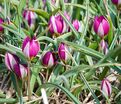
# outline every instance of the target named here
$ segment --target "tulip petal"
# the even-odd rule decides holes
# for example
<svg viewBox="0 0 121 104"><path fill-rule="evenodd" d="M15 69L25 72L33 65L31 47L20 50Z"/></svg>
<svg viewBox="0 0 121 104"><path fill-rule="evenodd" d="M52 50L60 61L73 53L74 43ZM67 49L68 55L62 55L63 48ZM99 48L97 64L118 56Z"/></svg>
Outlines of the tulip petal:
<svg viewBox="0 0 121 104"><path fill-rule="evenodd" d="M11 67L8 54L7 52L5 55L5 64L8 69L11 70Z"/></svg>
<svg viewBox="0 0 121 104"><path fill-rule="evenodd" d="M50 54L48 63L48 67L52 67L54 64L54 60L52 54Z"/></svg>
<svg viewBox="0 0 121 104"><path fill-rule="evenodd" d="M38 42L34 40L32 40L30 44L30 51L29 49L30 53L30 57L35 57L38 53L40 49L40 46Z"/></svg>
<svg viewBox="0 0 121 104"><path fill-rule="evenodd" d="M30 51L29 50L30 46L30 42L28 42L24 48L23 53L24 53L26 57L30 58Z"/></svg>
<svg viewBox="0 0 121 104"><path fill-rule="evenodd" d="M108 34L110 26L109 25L108 21L104 19L102 22L103 29L104 31L104 35Z"/></svg>
<svg viewBox="0 0 121 104"><path fill-rule="evenodd" d="M25 78L27 75L27 68L26 68L22 65L20 64L19 68L20 66L20 70L21 78Z"/></svg>
<svg viewBox="0 0 121 104"><path fill-rule="evenodd" d="M2 24L4 22L2 18L0 18L0 24ZM0 31L3 31L4 28L1 26L0 27Z"/></svg>
<svg viewBox="0 0 121 104"><path fill-rule="evenodd" d="M101 37L105 36L104 35L104 32L103 27L101 22L100 25L99 25L97 34Z"/></svg>
<svg viewBox="0 0 121 104"><path fill-rule="evenodd" d="M51 25L55 33L56 32L57 34L57 26L55 22L56 21L54 16L52 16L51 19L52 24Z"/></svg>
<svg viewBox="0 0 121 104"><path fill-rule="evenodd" d="M93 23L94 30L97 34L98 31L98 28L100 24L98 21L98 17L96 16L94 20L94 25Z"/></svg>
<svg viewBox="0 0 121 104"><path fill-rule="evenodd" d="M24 40L22 44L22 51L23 51L27 43L31 40L29 36L27 36Z"/></svg>
<svg viewBox="0 0 121 104"><path fill-rule="evenodd" d="M118 3L119 5L118 1L120 0L112 0L113 3L117 5Z"/></svg>

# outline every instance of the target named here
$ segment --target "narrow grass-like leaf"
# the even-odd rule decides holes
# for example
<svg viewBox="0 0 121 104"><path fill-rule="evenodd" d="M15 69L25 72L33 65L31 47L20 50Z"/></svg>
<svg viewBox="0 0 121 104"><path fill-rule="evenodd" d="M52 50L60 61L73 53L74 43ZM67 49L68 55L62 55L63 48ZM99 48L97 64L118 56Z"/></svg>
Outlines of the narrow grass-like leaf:
<svg viewBox="0 0 121 104"><path fill-rule="evenodd" d="M52 83L45 83L47 84L43 84L40 88L44 87L45 89L45 87L48 88L52 87L56 87L62 90L75 104L83 104L71 93L69 92L71 91L69 91L65 88L62 86Z"/></svg>

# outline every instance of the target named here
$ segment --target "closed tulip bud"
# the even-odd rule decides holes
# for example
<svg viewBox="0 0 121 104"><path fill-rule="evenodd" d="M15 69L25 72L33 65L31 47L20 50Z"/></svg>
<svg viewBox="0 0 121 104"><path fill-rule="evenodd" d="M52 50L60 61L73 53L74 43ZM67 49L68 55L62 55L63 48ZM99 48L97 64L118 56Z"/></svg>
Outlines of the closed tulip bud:
<svg viewBox="0 0 121 104"><path fill-rule="evenodd" d="M66 32L68 27L67 26L66 22L64 20L61 15L57 15L55 16L51 16L49 22L48 26L49 24L49 29L50 33L54 34L54 33L58 34L62 34ZM65 12L64 14L68 20L69 19L70 19L69 15Z"/></svg>
<svg viewBox="0 0 121 104"><path fill-rule="evenodd" d="M23 79L27 77L28 73L28 69L26 65L19 64L15 64L17 65L14 65L14 71L18 78Z"/></svg>
<svg viewBox="0 0 121 104"><path fill-rule="evenodd" d="M24 19L28 22L28 24L32 30L34 28L36 17L35 13L29 10L24 10L23 15Z"/></svg>
<svg viewBox="0 0 121 104"><path fill-rule="evenodd" d="M55 64L55 60L54 56L52 52L49 51L45 53L42 58L42 63L45 67L50 68Z"/></svg>
<svg viewBox="0 0 121 104"><path fill-rule="evenodd" d="M103 16L99 16L101 17L96 16L94 20L93 27L94 27L94 31L102 38L106 35L108 34L110 26L108 20Z"/></svg>
<svg viewBox="0 0 121 104"><path fill-rule="evenodd" d="M77 20L74 20L72 24L73 24L74 28L79 32L82 32L83 28L83 24L80 23L83 23Z"/></svg>
<svg viewBox="0 0 121 104"><path fill-rule="evenodd" d="M112 3L118 6L121 5L121 0L112 0Z"/></svg>
<svg viewBox="0 0 121 104"><path fill-rule="evenodd" d="M14 69L14 65L18 63L19 62L19 58L15 55L7 52L5 55L5 64L8 69L9 71L10 69L10 71Z"/></svg>
<svg viewBox="0 0 121 104"><path fill-rule="evenodd" d="M4 29L1 25L4 21L1 17L0 20L0 31L1 33Z"/></svg>
<svg viewBox="0 0 121 104"><path fill-rule="evenodd" d="M100 45L100 47L103 53L106 54L108 53L108 46L107 42L104 41L106 40L101 40Z"/></svg>
<svg viewBox="0 0 121 104"><path fill-rule="evenodd" d="M60 60L64 61L62 62L67 62L69 58L69 50L67 46L68 45L66 45L63 43L61 43L58 48L58 53Z"/></svg>
<svg viewBox="0 0 121 104"><path fill-rule="evenodd" d="M111 85L108 79L104 78L106 79L103 79L101 85L101 89L104 94L104 95L109 96L111 95L112 90Z"/></svg>
<svg viewBox="0 0 121 104"><path fill-rule="evenodd" d="M38 53L40 49L40 45L38 41L37 42L36 37L30 38L28 35L24 40L22 46L22 50L26 57L31 60L32 58L36 57L36 56Z"/></svg>

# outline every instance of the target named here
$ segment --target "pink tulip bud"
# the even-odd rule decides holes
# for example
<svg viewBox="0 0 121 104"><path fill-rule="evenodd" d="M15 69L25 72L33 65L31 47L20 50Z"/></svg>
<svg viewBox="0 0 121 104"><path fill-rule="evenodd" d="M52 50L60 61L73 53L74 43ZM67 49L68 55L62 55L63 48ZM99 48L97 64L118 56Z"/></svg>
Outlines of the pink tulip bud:
<svg viewBox="0 0 121 104"><path fill-rule="evenodd" d="M94 20L94 25L93 23L94 31L102 38L106 35L108 34L110 26L108 20L103 16L99 16L101 17L96 16Z"/></svg>
<svg viewBox="0 0 121 104"><path fill-rule="evenodd" d="M79 32L81 31L79 31L81 27L81 26L80 22L78 20L74 20L72 24L73 24L74 28Z"/></svg>
<svg viewBox="0 0 121 104"><path fill-rule="evenodd" d="M108 46L107 42L104 41L106 40L101 40L100 45L100 47L104 54L107 54L108 52Z"/></svg>
<svg viewBox="0 0 121 104"><path fill-rule="evenodd" d="M5 55L5 64L8 69L9 71L10 69L10 71L14 69L14 65L18 63L19 62L19 58L15 55L7 52Z"/></svg>
<svg viewBox="0 0 121 104"><path fill-rule="evenodd" d="M52 52L49 51L45 53L42 58L42 64L47 67L50 68L55 64L55 60L54 56Z"/></svg>
<svg viewBox="0 0 121 104"><path fill-rule="evenodd" d="M61 43L58 48L58 54L60 59L65 62L69 59L69 50L67 46L63 43Z"/></svg>
<svg viewBox="0 0 121 104"><path fill-rule="evenodd" d="M107 96L110 96L112 91L111 85L108 79L107 80L106 78L102 80L101 87L102 92Z"/></svg>
<svg viewBox="0 0 121 104"><path fill-rule="evenodd" d="M26 65L19 64L15 64L17 65L14 65L14 71L17 76L21 79L23 79L27 77L28 73L28 69Z"/></svg>
<svg viewBox="0 0 121 104"><path fill-rule="evenodd" d="M118 6L121 5L121 0L112 0L112 3Z"/></svg>
<svg viewBox="0 0 121 104"><path fill-rule="evenodd" d="M2 26L0 26L0 31L1 33L4 29ZM1 17L0 20L0 24L2 24L4 21Z"/></svg>
<svg viewBox="0 0 121 104"><path fill-rule="evenodd" d="M38 41L37 42L36 37L30 38L28 35L24 40L22 46L22 50L25 55L28 59L31 59L37 55L40 49L40 45Z"/></svg>
<svg viewBox="0 0 121 104"><path fill-rule="evenodd" d="M31 27L29 28L33 28L35 24L36 17L35 13L29 10L24 10L23 15L24 19L29 23L27 24Z"/></svg>
<svg viewBox="0 0 121 104"><path fill-rule="evenodd" d="M51 33L54 34L52 33L62 34L66 32L68 27L67 26L66 22L64 20L61 15L57 15L55 16L51 16L49 22L48 26L49 24L49 29L50 33ZM64 14L68 20L69 19L70 19L69 15L65 12Z"/></svg>

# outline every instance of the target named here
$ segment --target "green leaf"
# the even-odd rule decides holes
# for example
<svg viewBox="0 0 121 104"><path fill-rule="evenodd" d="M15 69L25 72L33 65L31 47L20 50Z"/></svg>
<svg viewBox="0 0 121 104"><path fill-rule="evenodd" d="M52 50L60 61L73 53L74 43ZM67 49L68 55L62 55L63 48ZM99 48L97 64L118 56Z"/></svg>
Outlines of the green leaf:
<svg viewBox="0 0 121 104"><path fill-rule="evenodd" d="M48 19L49 19L49 14L43 10L41 9L28 9L38 14L39 15L40 15L45 18Z"/></svg>
<svg viewBox="0 0 121 104"><path fill-rule="evenodd" d="M45 83L47 84L42 84L44 85L40 86L40 90L42 87L46 88L44 87L48 88L52 87L56 87L62 90L67 96L68 97L76 104L83 104L71 93L69 92L71 91L69 91L65 88L62 86L52 83Z"/></svg>

